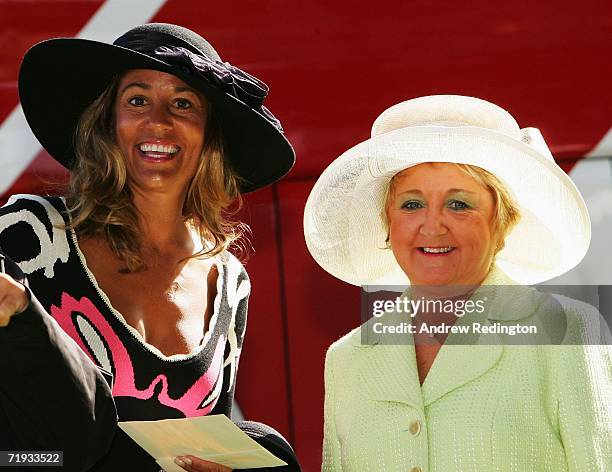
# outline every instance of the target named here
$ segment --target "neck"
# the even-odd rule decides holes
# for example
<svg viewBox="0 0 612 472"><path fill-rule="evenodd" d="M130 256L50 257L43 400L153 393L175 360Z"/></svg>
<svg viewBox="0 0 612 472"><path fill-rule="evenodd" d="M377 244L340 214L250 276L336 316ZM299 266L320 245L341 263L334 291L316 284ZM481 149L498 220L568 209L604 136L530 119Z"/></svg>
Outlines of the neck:
<svg viewBox="0 0 612 472"><path fill-rule="evenodd" d="M146 251L150 250L157 254L164 254L180 252L187 252L191 255L195 250L189 226L184 220L182 212L184 197L178 199L176 195L169 194L148 192L141 192L136 189L133 193L133 202L138 212L143 249Z"/></svg>

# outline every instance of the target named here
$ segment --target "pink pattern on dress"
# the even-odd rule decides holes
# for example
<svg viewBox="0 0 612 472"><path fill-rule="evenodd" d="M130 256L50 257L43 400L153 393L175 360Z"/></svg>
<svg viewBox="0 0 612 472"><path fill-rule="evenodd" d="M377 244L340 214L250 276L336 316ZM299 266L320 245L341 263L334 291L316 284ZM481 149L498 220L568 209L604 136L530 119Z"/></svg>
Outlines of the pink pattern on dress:
<svg viewBox="0 0 612 472"><path fill-rule="evenodd" d="M214 389L216 382L221 382L223 373L223 358L225 339L222 335L218 341L210 367L179 399L173 399L168 394L168 378L163 374L158 375L145 390L138 390L135 385L133 365L127 349L104 317L87 296L77 300L69 294L64 292L61 301L61 307L51 306L51 314L67 334L74 339L84 352L88 354L94 363L99 364L89 347L85 344L84 336L76 325L72 318L72 313L79 313L95 327L109 348L112 364L115 370L114 374L113 397L133 397L144 400L150 399L154 394L156 386L161 382L162 388L157 399L161 404L181 411L186 417L201 416L208 414L215 406L218 396L210 401L203 409L201 406L204 400Z"/></svg>

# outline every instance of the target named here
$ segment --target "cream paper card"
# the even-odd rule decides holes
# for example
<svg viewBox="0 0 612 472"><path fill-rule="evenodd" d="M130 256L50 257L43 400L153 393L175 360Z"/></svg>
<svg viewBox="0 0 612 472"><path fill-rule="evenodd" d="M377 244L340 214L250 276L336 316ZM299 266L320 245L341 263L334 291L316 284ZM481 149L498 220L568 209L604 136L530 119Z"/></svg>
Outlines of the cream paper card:
<svg viewBox="0 0 612 472"><path fill-rule="evenodd" d="M173 419L154 421L141 421L119 422L119 426L136 442L151 455L166 472L186 472L173 462L175 457L185 455L191 455L236 469L282 466L286 464L246 435L230 420L224 415L211 415L193 418Z"/></svg>

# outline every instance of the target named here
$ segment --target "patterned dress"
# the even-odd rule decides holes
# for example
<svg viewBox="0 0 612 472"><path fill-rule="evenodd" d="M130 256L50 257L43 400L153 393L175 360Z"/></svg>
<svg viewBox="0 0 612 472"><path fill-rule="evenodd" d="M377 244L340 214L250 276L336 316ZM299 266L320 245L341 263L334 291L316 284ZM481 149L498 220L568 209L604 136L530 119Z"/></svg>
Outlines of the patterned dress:
<svg viewBox="0 0 612 472"><path fill-rule="evenodd" d="M15 195L0 210L0 247L18 264L28 278L30 287L43 306L55 319L63 329L99 367L113 374L112 391L120 420L150 420L220 414L230 416L237 368L245 329L250 282L244 269L238 260L228 252L216 257L215 262L218 270L217 291L209 327L199 347L189 354L166 356L153 346L146 343L135 329L128 325L120 313L116 311L88 268L73 231L61 229L69 220L64 200L57 197L42 197L31 195Z"/></svg>

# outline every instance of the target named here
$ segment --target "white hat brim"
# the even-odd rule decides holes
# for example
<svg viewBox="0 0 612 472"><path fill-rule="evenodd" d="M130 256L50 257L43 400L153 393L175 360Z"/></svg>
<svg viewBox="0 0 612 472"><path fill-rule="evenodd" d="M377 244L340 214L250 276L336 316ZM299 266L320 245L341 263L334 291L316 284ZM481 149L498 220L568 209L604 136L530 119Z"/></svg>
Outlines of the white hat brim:
<svg viewBox="0 0 612 472"><path fill-rule="evenodd" d="M500 179L513 195L521 213L521 219L505 240L505 247L496 257L496 264L515 281L525 284L535 284L561 275L579 263L588 249L591 233L590 221L586 205L575 185L563 170L552 160L520 140L494 130L469 126L410 126L385 133L367 140L348 150L326 168L311 191L305 207L304 228L307 247L318 264L335 277L354 285L408 284L409 280L399 267L391 251L385 248L386 232L382 216L385 195L390 179L401 170L426 162L443 162L469 164L485 169Z"/></svg>

